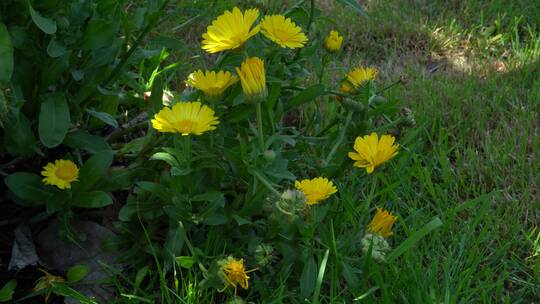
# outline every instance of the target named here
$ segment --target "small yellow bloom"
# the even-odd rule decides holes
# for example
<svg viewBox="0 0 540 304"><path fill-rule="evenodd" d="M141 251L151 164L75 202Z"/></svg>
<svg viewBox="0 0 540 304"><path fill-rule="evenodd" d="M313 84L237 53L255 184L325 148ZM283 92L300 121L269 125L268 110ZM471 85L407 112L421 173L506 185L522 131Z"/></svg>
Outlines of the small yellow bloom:
<svg viewBox="0 0 540 304"><path fill-rule="evenodd" d="M243 259L238 260L233 258L229 256L226 259L219 262L220 268L220 275L224 282L226 286L223 290L229 287L233 287L236 295L237 288L238 284L242 289L248 289L248 284L249 276L246 274L258 269L245 270L244 263Z"/></svg>
<svg viewBox="0 0 540 304"><path fill-rule="evenodd" d="M367 225L367 231L373 234L380 235L384 237L388 237L393 234L392 229L393 225L397 219L397 216L394 216L393 214L382 208L377 208L377 211L371 222Z"/></svg>
<svg viewBox="0 0 540 304"><path fill-rule="evenodd" d="M369 81L373 80L377 76L378 72L375 68L367 68L359 67L354 69L348 73L346 79L343 81L339 90L344 93L351 94L355 94L363 85Z"/></svg>
<svg viewBox="0 0 540 304"><path fill-rule="evenodd" d="M231 11L225 11L223 14L213 21L211 25L207 27L207 32L202 35L202 48L209 53L215 53L226 50L232 50L241 47L250 38L259 32L261 26L255 26L252 30L251 28L259 15L259 11L256 9L248 9L243 14L237 6Z"/></svg>
<svg viewBox="0 0 540 304"><path fill-rule="evenodd" d="M266 97L266 79L265 74L264 61L257 57L252 57L247 59L242 63L240 68L236 68L237 73L240 78L243 91L247 101L251 101L258 102L263 101Z"/></svg>
<svg viewBox="0 0 540 304"><path fill-rule="evenodd" d="M216 126L219 122L218 118L214 115L215 112L209 107L198 102L179 102L171 108L165 107L157 113L151 121L152 125L157 131L162 132L180 133L182 136L186 136L190 134L200 135L207 131L215 130Z"/></svg>
<svg viewBox="0 0 540 304"><path fill-rule="evenodd" d="M386 162L398 154L399 145L394 143L396 138L391 135L384 135L379 139L377 134L374 132L363 137L357 137L354 144L354 150L357 152L349 152L347 156L356 162L352 165L361 168L366 168L367 173L372 173L376 167Z"/></svg>
<svg viewBox="0 0 540 304"><path fill-rule="evenodd" d="M328 51L333 52L338 52L340 49L342 45L343 41L343 37L339 35L338 31L332 30L328 35L325 40L325 46Z"/></svg>
<svg viewBox="0 0 540 304"><path fill-rule="evenodd" d="M42 182L48 185L56 186L60 189L67 189L71 188L71 183L78 180L79 169L72 161L68 160L56 160L55 163L49 163L43 167L41 174L43 177Z"/></svg>
<svg viewBox="0 0 540 304"><path fill-rule="evenodd" d="M272 15L264 17L261 23L261 31L266 37L284 48L286 47L291 49L303 47L308 40L307 36L303 33L301 28L294 23L290 18L286 18L281 15Z"/></svg>
<svg viewBox="0 0 540 304"><path fill-rule="evenodd" d="M309 205L318 204L319 202L328 198L333 194L337 192L337 188L335 187L333 183L326 178L319 177L312 179L305 179L301 181L295 181L295 188L303 192L307 199L307 204Z"/></svg>
<svg viewBox="0 0 540 304"><path fill-rule="evenodd" d="M214 100L220 97L227 88L232 85L238 81L238 77L234 75L227 71L220 71L216 73L215 71L205 71L199 70L194 72L189 75L186 81L187 84L203 92L210 100Z"/></svg>
<svg viewBox="0 0 540 304"><path fill-rule="evenodd" d="M42 269L39 269L39 271L43 272L44 276L40 277L37 281L36 284L33 289L34 292L39 292L43 290L46 290L45 295L45 303L47 303L49 299L52 289L54 283L62 283L66 280L62 277L53 275L46 271Z"/></svg>

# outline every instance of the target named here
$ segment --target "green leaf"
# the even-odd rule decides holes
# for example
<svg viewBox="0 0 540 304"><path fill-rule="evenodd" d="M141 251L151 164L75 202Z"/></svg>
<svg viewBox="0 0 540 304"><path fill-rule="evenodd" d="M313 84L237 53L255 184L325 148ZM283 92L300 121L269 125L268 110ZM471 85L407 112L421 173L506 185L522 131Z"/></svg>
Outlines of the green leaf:
<svg viewBox="0 0 540 304"><path fill-rule="evenodd" d="M65 96L59 93L54 93L41 96L44 99L41 104L41 110L39 116L39 124L38 129L41 142L48 148L52 148L61 144L68 131L70 124L70 115L68 105Z"/></svg>
<svg viewBox="0 0 540 304"><path fill-rule="evenodd" d="M249 116L254 115L254 110L253 105L247 104L242 104L235 107L233 107L231 111L227 113L223 119L225 121L229 123L235 123L240 122L246 120Z"/></svg>
<svg viewBox="0 0 540 304"><path fill-rule="evenodd" d="M89 192L85 192L75 193L74 195L72 204L77 207L86 208L99 208L107 206L113 203L112 198L106 193L102 191L91 191Z"/></svg>
<svg viewBox="0 0 540 304"><path fill-rule="evenodd" d="M6 134L5 141L5 145L6 149L10 154L15 155L27 156L32 155L37 148L37 141L32 131L31 124L30 120L26 116L21 113L20 112L14 123L8 124L5 125Z"/></svg>
<svg viewBox="0 0 540 304"><path fill-rule="evenodd" d="M0 22L0 83L5 82L3 83L7 83L10 81L13 70L13 48L10 36L4 24Z"/></svg>
<svg viewBox="0 0 540 304"><path fill-rule="evenodd" d="M82 304L98 304L98 302L92 299L87 297L63 283L53 283L52 286L52 290L54 294L58 295L77 300Z"/></svg>
<svg viewBox="0 0 540 304"><path fill-rule="evenodd" d="M112 164L113 158L113 154L109 151L103 151L97 153L88 159L81 168L79 174L79 182L74 184L73 190L77 192L81 192L90 190L107 172Z"/></svg>
<svg viewBox="0 0 540 304"><path fill-rule="evenodd" d="M32 173L22 172L18 172L7 176L4 180L5 184L9 189L12 192L18 197L26 201L31 202L42 204L46 204L47 199L55 193L45 185L44 185L41 178L37 175Z"/></svg>
<svg viewBox="0 0 540 304"><path fill-rule="evenodd" d="M365 11L361 5L359 4L357 0L337 0L337 2L338 2L346 6L347 6L360 15L367 17L367 15Z"/></svg>
<svg viewBox="0 0 540 304"><path fill-rule="evenodd" d="M61 43L57 40L53 38L50 41L47 48L47 54L52 58L60 57L66 53L66 47Z"/></svg>
<svg viewBox="0 0 540 304"><path fill-rule="evenodd" d="M84 35L81 41L81 48L89 50L94 50L108 46L109 46L114 42L115 38L118 28L118 23L107 22L103 20L96 19L92 19L88 24L85 31Z"/></svg>
<svg viewBox="0 0 540 304"><path fill-rule="evenodd" d="M86 112L90 114L92 116L109 125L115 128L119 128L118 123L114 117L108 113L95 111L94 109L90 108L91 109L86 109Z"/></svg>
<svg viewBox="0 0 540 304"><path fill-rule="evenodd" d="M321 301L320 300L319 298L323 280L326 267L329 255L329 250L327 249L324 256L320 266L319 269L316 284L315 292L313 293L312 304L317 304Z"/></svg>
<svg viewBox="0 0 540 304"><path fill-rule="evenodd" d="M160 184L151 182L142 181L136 183L137 186L145 191L146 191L155 195L165 202L169 202L171 199L172 194L168 188Z"/></svg>
<svg viewBox="0 0 540 304"><path fill-rule="evenodd" d="M314 101L318 97L324 94L325 90L325 86L322 84L317 84L307 88L291 99L286 103L285 108L285 112L293 108L301 105L308 102Z"/></svg>
<svg viewBox="0 0 540 304"><path fill-rule="evenodd" d="M150 157L150 160L160 160L164 161L168 164L173 167L179 166L179 162L178 161L172 154L165 152L157 152Z"/></svg>
<svg viewBox="0 0 540 304"><path fill-rule="evenodd" d="M13 279L11 280L9 280L0 290L0 302L6 302L12 300L12 297L14 293L14 291L17 285L17 281Z"/></svg>
<svg viewBox="0 0 540 304"><path fill-rule="evenodd" d="M180 255L183 247L186 235L184 229L182 225L178 225L176 226L172 226L169 230L166 237L164 245L164 249L170 254L176 257Z"/></svg>
<svg viewBox="0 0 540 304"><path fill-rule="evenodd" d="M317 278L317 266L314 257L310 255L305 262L303 270L301 274L300 281L300 289L302 298L308 298L314 291Z"/></svg>
<svg viewBox="0 0 540 304"><path fill-rule="evenodd" d="M49 18L43 17L39 12L35 11L31 5L29 3L29 9L31 17L36 26L41 29L44 33L48 34L52 34L56 33L57 29L57 26L55 21Z"/></svg>
<svg viewBox="0 0 540 304"><path fill-rule="evenodd" d="M178 256L180 257L176 257L176 262L180 268L181 267L184 268L189 269L194 265L195 261L195 260L193 257L189 256Z"/></svg>
<svg viewBox="0 0 540 304"><path fill-rule="evenodd" d="M72 148L76 148L85 150L93 154L105 151L111 152L112 150L105 140L101 137L89 134L85 131L79 130L72 133L67 134L63 143L64 144Z"/></svg>
<svg viewBox="0 0 540 304"><path fill-rule="evenodd" d="M82 264L78 265L76 265L69 268L66 275L67 281L70 283L74 283L79 281L86 277L89 272L90 272L90 268L86 265Z"/></svg>
<svg viewBox="0 0 540 304"><path fill-rule="evenodd" d="M389 263L393 261L405 252L411 249L415 246L418 241L431 232L436 229L443 225L442 221L437 217L436 217L426 224L419 230L414 233L410 236L396 248L387 256L387 260Z"/></svg>
<svg viewBox="0 0 540 304"><path fill-rule="evenodd" d="M135 288L138 288L141 284L144 279L148 274L150 269L149 268L148 266L144 266L138 270L136 275L135 282Z"/></svg>

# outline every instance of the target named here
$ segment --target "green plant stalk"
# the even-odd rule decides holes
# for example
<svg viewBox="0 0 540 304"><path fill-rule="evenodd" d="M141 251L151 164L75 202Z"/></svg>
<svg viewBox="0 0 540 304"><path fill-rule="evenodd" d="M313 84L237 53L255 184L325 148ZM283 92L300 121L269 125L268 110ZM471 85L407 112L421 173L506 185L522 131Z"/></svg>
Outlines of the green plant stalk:
<svg viewBox="0 0 540 304"><path fill-rule="evenodd" d="M347 130L349 126L352 119L353 112L351 111L350 111L347 116L346 121L341 131L337 140L325 160L325 163L328 164L333 157L339 147L342 143L344 139Z"/></svg>
<svg viewBox="0 0 540 304"><path fill-rule="evenodd" d="M189 170L191 167L192 154L191 143L191 136L189 135L187 136L183 136L184 138L184 142L185 154L187 158L187 166Z"/></svg>
<svg viewBox="0 0 540 304"><path fill-rule="evenodd" d="M261 153L262 153L266 150L265 145L263 130L262 110L261 102L257 102L255 106L256 107L257 123L258 135L259 145Z"/></svg>
<svg viewBox="0 0 540 304"><path fill-rule="evenodd" d="M274 194L278 197L282 196L281 195L281 193L276 190L269 182L256 171L251 171L251 172L255 177L256 178Z"/></svg>

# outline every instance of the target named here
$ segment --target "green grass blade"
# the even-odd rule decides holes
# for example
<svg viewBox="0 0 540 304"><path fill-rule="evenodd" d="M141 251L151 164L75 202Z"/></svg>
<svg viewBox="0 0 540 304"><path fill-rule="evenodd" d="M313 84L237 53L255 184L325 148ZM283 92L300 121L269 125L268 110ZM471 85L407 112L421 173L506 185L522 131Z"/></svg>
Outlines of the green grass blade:
<svg viewBox="0 0 540 304"><path fill-rule="evenodd" d="M395 249L387 256L387 260L390 264L392 262L401 255L408 250L415 246L418 241L428 234L434 230L438 228L443 224L439 217L435 217L435 218L421 228L408 238Z"/></svg>

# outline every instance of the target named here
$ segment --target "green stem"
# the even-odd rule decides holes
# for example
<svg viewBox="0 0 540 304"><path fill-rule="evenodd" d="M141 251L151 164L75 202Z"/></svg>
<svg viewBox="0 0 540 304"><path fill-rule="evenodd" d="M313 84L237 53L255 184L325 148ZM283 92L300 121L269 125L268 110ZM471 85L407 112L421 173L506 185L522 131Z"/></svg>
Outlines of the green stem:
<svg viewBox="0 0 540 304"><path fill-rule="evenodd" d="M306 26L306 31L309 32L311 26L313 21L314 16L315 4L315 0L311 0L310 3L310 13L307 28Z"/></svg>
<svg viewBox="0 0 540 304"><path fill-rule="evenodd" d="M191 136L187 135L189 136L184 136L185 154L186 152L187 160L187 166L189 170L191 167L192 152L191 151Z"/></svg>
<svg viewBox="0 0 540 304"><path fill-rule="evenodd" d="M350 110L347 116L345 124L342 129L337 140L332 148L325 161L327 165L333 157L339 147L342 143L344 139L347 130L349 126L352 119L353 112L351 111Z"/></svg>
<svg viewBox="0 0 540 304"><path fill-rule="evenodd" d="M256 105L257 125L258 132L259 144L261 152L262 154L266 150L263 132L262 110L261 102L257 102Z"/></svg>
<svg viewBox="0 0 540 304"><path fill-rule="evenodd" d="M281 193L274 188L269 182L269 181L265 178L258 172L254 170L251 173L268 189L274 194L278 197L282 196L281 195Z"/></svg>

